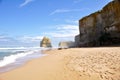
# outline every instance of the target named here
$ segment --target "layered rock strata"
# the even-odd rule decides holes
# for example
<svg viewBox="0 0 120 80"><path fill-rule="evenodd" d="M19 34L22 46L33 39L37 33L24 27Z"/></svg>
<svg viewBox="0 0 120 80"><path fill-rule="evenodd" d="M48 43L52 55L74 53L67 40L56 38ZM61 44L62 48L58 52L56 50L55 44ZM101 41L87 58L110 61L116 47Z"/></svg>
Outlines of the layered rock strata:
<svg viewBox="0 0 120 80"><path fill-rule="evenodd" d="M97 12L91 14L79 20L79 28L80 34L75 37L75 42L76 42L78 47L95 46L101 46L112 45L116 45L120 44L120 0L115 0L109 3L104 7L103 8L103 9Z"/></svg>

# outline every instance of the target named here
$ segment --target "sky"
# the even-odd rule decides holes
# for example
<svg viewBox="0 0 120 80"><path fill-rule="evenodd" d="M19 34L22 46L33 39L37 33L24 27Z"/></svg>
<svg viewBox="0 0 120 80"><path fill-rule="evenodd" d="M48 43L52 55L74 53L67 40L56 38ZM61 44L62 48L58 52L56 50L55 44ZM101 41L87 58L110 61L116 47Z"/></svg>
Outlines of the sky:
<svg viewBox="0 0 120 80"><path fill-rule="evenodd" d="M45 36L49 37L51 39L53 46L57 46L60 41L74 41L74 36L78 35L79 33L79 26L78 22L81 18L99 10L101 10L107 3L111 1L111 0L68 0L25 0L0 0L0 47L21 47L25 46L27 47L29 46L34 47L39 46L41 39Z"/></svg>

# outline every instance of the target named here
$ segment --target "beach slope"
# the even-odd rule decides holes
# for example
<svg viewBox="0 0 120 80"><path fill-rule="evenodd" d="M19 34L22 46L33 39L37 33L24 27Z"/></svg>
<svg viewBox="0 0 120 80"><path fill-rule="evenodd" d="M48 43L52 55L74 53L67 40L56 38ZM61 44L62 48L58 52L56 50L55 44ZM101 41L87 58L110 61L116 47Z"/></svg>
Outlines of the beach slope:
<svg viewBox="0 0 120 80"><path fill-rule="evenodd" d="M31 61L30 61L23 66L8 72L1 74L0 75L0 79L3 80L120 80L120 47L111 47L107 48L103 47L105 48L79 48L71 49L53 50L45 51L45 52L47 55L41 58L35 59Z"/></svg>

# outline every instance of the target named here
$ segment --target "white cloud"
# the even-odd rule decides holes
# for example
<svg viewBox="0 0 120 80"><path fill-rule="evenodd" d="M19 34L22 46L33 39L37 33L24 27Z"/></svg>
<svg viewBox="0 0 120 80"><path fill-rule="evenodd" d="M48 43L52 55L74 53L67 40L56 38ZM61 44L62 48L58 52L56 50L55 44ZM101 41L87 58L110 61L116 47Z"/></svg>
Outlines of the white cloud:
<svg viewBox="0 0 120 80"><path fill-rule="evenodd" d="M53 15L59 13L63 13L72 12L76 12L88 9L89 8L84 8L82 9L57 9L50 13L50 15Z"/></svg>
<svg viewBox="0 0 120 80"><path fill-rule="evenodd" d="M13 40L21 42L29 42L27 43L32 42L40 41L43 37L44 36L26 36L13 38L8 36L2 35L0 35L0 41L13 41Z"/></svg>
<svg viewBox="0 0 120 80"><path fill-rule="evenodd" d="M74 3L78 3L83 0L74 0Z"/></svg>
<svg viewBox="0 0 120 80"><path fill-rule="evenodd" d="M57 30L77 30L78 28L78 26L74 25L57 25L60 27L57 27Z"/></svg>
<svg viewBox="0 0 120 80"><path fill-rule="evenodd" d="M62 38L73 37L77 35L78 33L79 35L79 30L77 25L57 25L57 27L55 31L53 32L49 32L44 34L47 35L58 38Z"/></svg>
<svg viewBox="0 0 120 80"><path fill-rule="evenodd" d="M0 35L0 47L10 47L23 46L27 46L25 47L29 46L27 47L32 46L39 46L39 44L41 40L43 37L41 36L28 36L18 37L20 36L16 37L18 36L14 37L16 36L12 37L8 35Z"/></svg>
<svg viewBox="0 0 120 80"><path fill-rule="evenodd" d="M19 40L26 43L36 42L40 41L43 37L44 36L33 36L35 37L29 36L25 36L18 39Z"/></svg>
<svg viewBox="0 0 120 80"><path fill-rule="evenodd" d="M114 1L112 0L107 0L110 1Z"/></svg>
<svg viewBox="0 0 120 80"><path fill-rule="evenodd" d="M78 20L76 20L66 19L65 22L74 24L78 24Z"/></svg>
<svg viewBox="0 0 120 80"><path fill-rule="evenodd" d="M45 36L49 36L53 42L52 41L53 45L55 43L57 45L59 41L64 40L73 40L75 36L79 34L79 29L77 28L80 28L76 25L68 25L64 24L66 25L57 25L55 26L56 28L50 32L44 33ZM19 37L21 36L11 37L10 37L6 35L0 35L0 46L34 46L38 45L39 46L41 39L42 41L43 36L39 35L41 36L26 36L28 35L24 36Z"/></svg>
<svg viewBox="0 0 120 80"><path fill-rule="evenodd" d="M57 13L61 13L70 12L72 10L64 9L57 9L51 13L49 14L52 15L53 15Z"/></svg>
<svg viewBox="0 0 120 80"><path fill-rule="evenodd" d="M35 1L33 0L25 0L24 3L20 4L20 7L22 7L28 4L29 3Z"/></svg>
<svg viewBox="0 0 120 80"><path fill-rule="evenodd" d="M0 34L0 39L2 39L6 37L7 36L1 35Z"/></svg>
<svg viewBox="0 0 120 80"><path fill-rule="evenodd" d="M9 37L4 35L0 35L0 41L5 41L3 42L10 41L12 38Z"/></svg>

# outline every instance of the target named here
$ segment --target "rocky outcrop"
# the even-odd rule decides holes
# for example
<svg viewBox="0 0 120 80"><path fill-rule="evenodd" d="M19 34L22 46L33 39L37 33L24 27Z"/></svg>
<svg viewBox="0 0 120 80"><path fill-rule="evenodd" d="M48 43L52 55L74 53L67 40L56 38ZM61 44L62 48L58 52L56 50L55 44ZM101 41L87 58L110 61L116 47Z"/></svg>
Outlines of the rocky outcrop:
<svg viewBox="0 0 120 80"><path fill-rule="evenodd" d="M66 41L64 42L60 42L59 45L60 48L70 48L75 47L75 43L71 41Z"/></svg>
<svg viewBox="0 0 120 80"><path fill-rule="evenodd" d="M50 39L47 37L43 37L42 41L40 43L40 47L46 47L44 48L48 47L52 47Z"/></svg>
<svg viewBox="0 0 120 80"><path fill-rule="evenodd" d="M75 47L79 47L80 43L79 45L80 41L80 37L81 36L77 35L75 37Z"/></svg>
<svg viewBox="0 0 120 80"><path fill-rule="evenodd" d="M104 7L103 8L102 10L89 15L85 17L80 20L79 21L79 29L80 33L79 35L75 37L75 41L77 44L77 46L81 47L81 46L85 47L83 46L96 46L111 45L115 45L120 44L120 0L115 0L109 3Z"/></svg>

